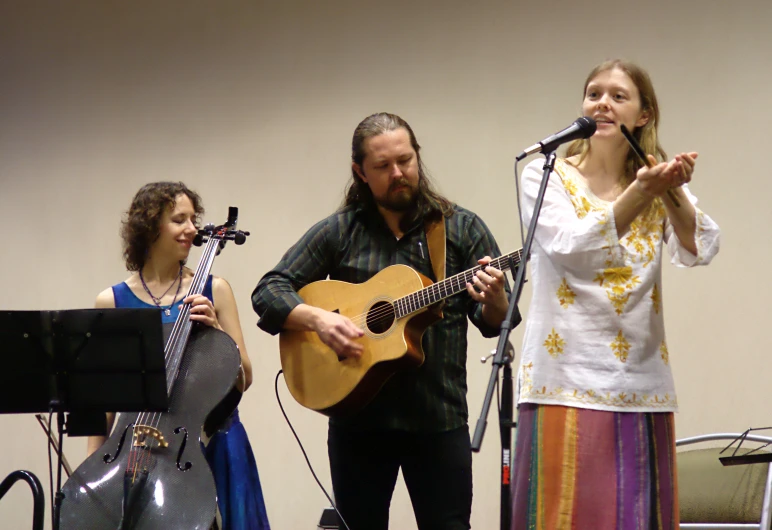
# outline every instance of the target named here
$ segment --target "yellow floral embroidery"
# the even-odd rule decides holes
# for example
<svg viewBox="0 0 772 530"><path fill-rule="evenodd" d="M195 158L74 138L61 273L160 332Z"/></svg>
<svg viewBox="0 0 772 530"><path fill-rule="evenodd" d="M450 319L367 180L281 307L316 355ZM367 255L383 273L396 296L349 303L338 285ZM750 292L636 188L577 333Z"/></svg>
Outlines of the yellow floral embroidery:
<svg viewBox="0 0 772 530"><path fill-rule="evenodd" d="M630 344L624 336L622 330L620 330L617 336L610 346L615 355L621 362L625 363L628 357L631 346Z"/></svg>
<svg viewBox="0 0 772 530"><path fill-rule="evenodd" d="M593 210L593 205L584 197L572 197L572 201L574 205L577 215L579 219L583 219L589 213Z"/></svg>
<svg viewBox="0 0 772 530"><path fill-rule="evenodd" d="M520 395L523 397L528 396L549 397L559 397L564 391L562 387L557 387L549 391L546 386L542 386L539 388L534 388L533 381L531 375L531 371L533 367L533 363L531 362L521 367L520 386Z"/></svg>
<svg viewBox="0 0 772 530"><path fill-rule="evenodd" d="M612 291L607 291L607 294L610 301L615 309L616 313L620 315L623 313L624 309L628 302L630 297L630 293L615 293Z"/></svg>
<svg viewBox="0 0 772 530"><path fill-rule="evenodd" d="M641 264L644 268L654 261L660 249L666 215L664 205L660 199L654 200L650 206L632 222L626 235L620 240L609 216L609 203L594 196L577 174L575 169L560 158L556 163L555 168L560 177L577 215L581 219L592 213L600 213L598 221L601 226L599 233L605 240L608 253L605 263L606 269L598 273L595 280L606 289L608 298L616 313L620 315L624 313L634 289L641 284L640 276L634 274L633 264Z"/></svg>
<svg viewBox="0 0 772 530"><path fill-rule="evenodd" d="M566 278L563 278L562 282L556 293L560 304L565 310L568 306L573 304L575 300L576 296L575 292L571 289L567 282Z"/></svg>
<svg viewBox="0 0 772 530"><path fill-rule="evenodd" d="M525 395L533 393L533 381L531 375L531 371L533 367L533 362L528 362L530 363L522 365L520 378L521 392L522 395Z"/></svg>
<svg viewBox="0 0 772 530"><path fill-rule="evenodd" d="M614 268L608 268L597 274L593 281L597 282L601 287L605 287L607 292L608 297L614 307L617 314L622 314L629 299L632 290L641 283L640 278L633 275L632 267L618 267Z"/></svg>
<svg viewBox="0 0 772 530"><path fill-rule="evenodd" d="M658 286L655 282L652 290L651 299L653 303L653 308L656 314L659 314L660 308L660 296Z"/></svg>
<svg viewBox="0 0 772 530"><path fill-rule="evenodd" d="M575 184L570 180L565 178L564 177L563 182L564 187L569 194L573 197L577 194L577 189Z"/></svg>
<svg viewBox="0 0 772 530"><path fill-rule="evenodd" d="M623 245L631 251L630 258L646 267L655 259L659 243L662 239L665 210L661 199L656 199L649 207L631 223L628 233L621 241Z"/></svg>
<svg viewBox="0 0 772 530"><path fill-rule="evenodd" d="M618 237L615 229L610 229L609 210L609 203L588 194L585 184L581 181L577 182L577 170L563 159L556 160L555 171L560 177L563 185L569 196L578 218L582 219L592 212L600 213L597 220L601 228L599 234L603 237L607 244L608 257L606 263L609 268L613 265L613 250L618 244Z"/></svg>
<svg viewBox="0 0 772 530"><path fill-rule="evenodd" d="M564 353L565 342L563 339L553 328L551 333L548 336L543 345L547 348L548 353L554 358L557 358L558 355Z"/></svg>
<svg viewBox="0 0 772 530"><path fill-rule="evenodd" d="M556 161L555 169L557 173L561 178L563 186L568 194L574 208L579 219L586 217L591 212L604 212L606 208L589 200L584 192L580 190L571 174L572 170L567 168L568 164L561 158Z"/></svg>
<svg viewBox="0 0 772 530"><path fill-rule="evenodd" d="M669 354L665 341L662 341L662 342L659 348L661 355L661 357L665 365L669 365Z"/></svg>
<svg viewBox="0 0 772 530"><path fill-rule="evenodd" d="M527 386L524 383L521 387L520 398L525 399L531 398L541 401L545 398L558 399L578 404L591 405L600 405L618 407L640 407L644 406L654 408L671 408L677 406L677 398L667 393L660 395L653 395L633 393L623 393L600 392L591 389L587 390L569 390L558 387L551 389L544 386L534 389L532 384ZM526 370L524 369L524 380Z"/></svg>
<svg viewBox="0 0 772 530"><path fill-rule="evenodd" d="M602 273L598 273L593 281L597 281L602 288L604 284L612 286L620 286L630 281L633 277L631 267L620 267L616 268L611 268L605 269Z"/></svg>

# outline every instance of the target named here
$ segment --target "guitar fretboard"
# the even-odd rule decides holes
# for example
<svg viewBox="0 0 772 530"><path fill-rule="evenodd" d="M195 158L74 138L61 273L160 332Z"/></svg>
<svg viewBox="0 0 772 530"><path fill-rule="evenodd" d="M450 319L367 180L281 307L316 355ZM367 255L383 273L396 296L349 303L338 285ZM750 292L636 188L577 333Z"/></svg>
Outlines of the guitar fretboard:
<svg viewBox="0 0 772 530"><path fill-rule="evenodd" d="M426 307L466 290L466 283L472 283L476 273L484 268L479 264L478 266L460 273L396 300L392 303L395 309L396 318L401 318L416 312ZM521 249L508 254L491 260L488 265L500 270L508 269L512 260L516 266L520 263L522 254Z"/></svg>

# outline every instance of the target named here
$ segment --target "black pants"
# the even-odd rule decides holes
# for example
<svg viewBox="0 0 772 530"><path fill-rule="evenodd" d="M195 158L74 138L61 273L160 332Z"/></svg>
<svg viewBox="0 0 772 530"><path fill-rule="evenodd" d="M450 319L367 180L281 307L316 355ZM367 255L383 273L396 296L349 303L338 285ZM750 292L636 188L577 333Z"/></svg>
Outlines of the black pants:
<svg viewBox="0 0 772 530"><path fill-rule="evenodd" d="M395 431L357 431L338 426L330 425L328 436L328 449L335 500L338 508L351 530L388 530L389 508L399 469L401 468L420 530L469 530L472 498L472 461L468 426L442 433L418 434Z"/></svg>

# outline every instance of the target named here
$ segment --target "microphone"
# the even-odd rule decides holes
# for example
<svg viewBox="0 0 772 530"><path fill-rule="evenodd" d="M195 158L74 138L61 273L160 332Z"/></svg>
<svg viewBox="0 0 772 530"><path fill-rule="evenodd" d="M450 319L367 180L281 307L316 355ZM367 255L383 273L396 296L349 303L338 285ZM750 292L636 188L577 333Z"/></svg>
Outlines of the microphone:
<svg viewBox="0 0 772 530"><path fill-rule="evenodd" d="M520 161L524 158L532 154L542 152L551 152L561 144L578 139L583 139L588 138L594 134L597 128L596 122L592 118L584 116L577 119L571 125L559 132L554 134L531 146L517 156L515 160Z"/></svg>

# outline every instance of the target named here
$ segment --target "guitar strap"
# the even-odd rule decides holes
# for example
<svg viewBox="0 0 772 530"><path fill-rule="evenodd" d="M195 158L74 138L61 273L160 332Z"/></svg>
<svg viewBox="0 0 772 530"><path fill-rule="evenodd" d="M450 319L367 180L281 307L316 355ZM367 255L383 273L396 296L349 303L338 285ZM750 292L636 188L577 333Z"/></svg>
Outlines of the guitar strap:
<svg viewBox="0 0 772 530"><path fill-rule="evenodd" d="M435 276L437 282L444 280L446 271L446 239L445 220L444 215L440 214L439 216L431 216L426 218L425 227L429 256Z"/></svg>

